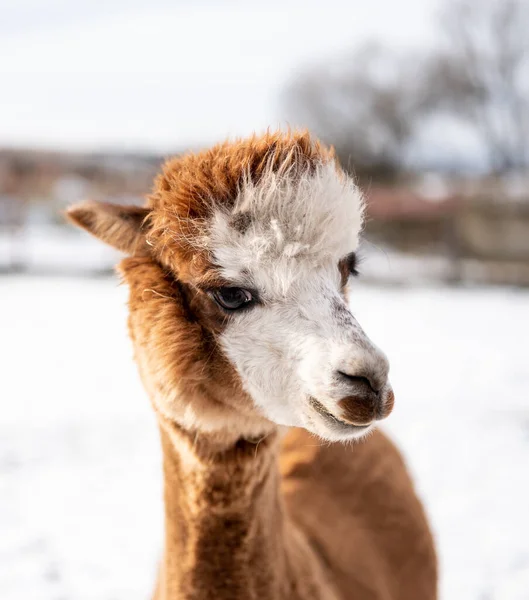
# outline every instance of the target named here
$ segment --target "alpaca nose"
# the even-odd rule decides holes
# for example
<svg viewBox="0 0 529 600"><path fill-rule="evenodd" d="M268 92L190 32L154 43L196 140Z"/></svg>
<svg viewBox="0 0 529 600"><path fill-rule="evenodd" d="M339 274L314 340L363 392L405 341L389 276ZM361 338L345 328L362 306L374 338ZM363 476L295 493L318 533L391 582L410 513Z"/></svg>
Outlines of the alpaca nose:
<svg viewBox="0 0 529 600"><path fill-rule="evenodd" d="M338 377L349 384L356 386L366 386L372 390L373 392L378 393L381 387L380 382L380 378L378 378L372 374L367 373L365 374L351 374L344 371L338 370L337 373Z"/></svg>
<svg viewBox="0 0 529 600"><path fill-rule="evenodd" d="M341 410L341 418L347 422L356 425L367 425L376 420L382 419L389 415L393 407L394 399L393 391L388 383L386 371L365 371L357 373L351 373L339 370L336 377L347 385L348 394L337 403Z"/></svg>
<svg viewBox="0 0 529 600"><path fill-rule="evenodd" d="M389 364L387 359L383 353L379 352L376 354L369 355L358 364L339 364L336 373L337 378L343 385L351 387L366 386L376 393L384 389L388 382L389 368Z"/></svg>

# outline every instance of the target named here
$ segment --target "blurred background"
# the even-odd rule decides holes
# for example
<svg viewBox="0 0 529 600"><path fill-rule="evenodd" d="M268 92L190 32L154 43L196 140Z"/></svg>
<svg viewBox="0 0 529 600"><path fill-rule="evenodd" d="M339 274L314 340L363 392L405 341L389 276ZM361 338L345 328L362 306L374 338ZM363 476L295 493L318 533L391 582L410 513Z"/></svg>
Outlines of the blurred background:
<svg viewBox="0 0 529 600"><path fill-rule="evenodd" d="M0 0L0 598L4 600L149 598L161 539L160 459L155 424L134 368L126 332L126 290L119 288L111 269L120 256L64 223L62 210L83 198L141 204L164 158L269 127L307 127L335 148L343 166L356 176L366 192L367 217L360 278L351 305L366 329L390 357L398 404L386 428L402 447L432 521L440 551L442 600L519 600L529 598L529 475L529 350L529 0L313 0L152 0L148 3L131 0Z"/></svg>

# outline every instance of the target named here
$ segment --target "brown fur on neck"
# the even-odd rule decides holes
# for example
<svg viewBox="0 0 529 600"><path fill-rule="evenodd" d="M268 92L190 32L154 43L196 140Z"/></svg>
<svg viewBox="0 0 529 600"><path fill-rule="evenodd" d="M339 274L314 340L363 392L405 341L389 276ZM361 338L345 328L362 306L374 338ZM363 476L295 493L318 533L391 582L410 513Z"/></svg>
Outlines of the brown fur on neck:
<svg viewBox="0 0 529 600"><path fill-rule="evenodd" d="M169 421L161 419L160 426L164 459L165 495L165 551L155 600L205 600L211 598L218 600L276 600L284 598L311 600L336 599L332 584L310 545L286 515L280 494L278 464L279 447L277 434L272 434L255 443L241 439L232 446L212 452L211 437L201 436L195 438Z"/></svg>

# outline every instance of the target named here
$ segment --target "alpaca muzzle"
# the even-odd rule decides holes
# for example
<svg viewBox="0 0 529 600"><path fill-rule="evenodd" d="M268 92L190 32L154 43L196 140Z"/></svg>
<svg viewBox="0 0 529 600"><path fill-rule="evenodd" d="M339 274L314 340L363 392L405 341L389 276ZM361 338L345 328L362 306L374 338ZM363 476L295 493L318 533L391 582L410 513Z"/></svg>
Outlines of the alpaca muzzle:
<svg viewBox="0 0 529 600"><path fill-rule="evenodd" d="M364 377L353 377L351 384L351 394L341 399L338 403L341 412L339 416L343 421L352 425L361 426L366 426L377 420L385 419L393 409L394 401L394 394L391 386L387 383L382 387L378 389L374 388L368 379Z"/></svg>

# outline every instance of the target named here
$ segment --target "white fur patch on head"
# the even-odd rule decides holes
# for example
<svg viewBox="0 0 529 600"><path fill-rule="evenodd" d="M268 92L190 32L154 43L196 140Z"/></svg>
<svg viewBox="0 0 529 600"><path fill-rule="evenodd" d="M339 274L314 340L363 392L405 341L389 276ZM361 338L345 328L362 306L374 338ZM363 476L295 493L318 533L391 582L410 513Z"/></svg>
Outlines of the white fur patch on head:
<svg viewBox="0 0 529 600"><path fill-rule="evenodd" d="M219 206L211 223L208 245L213 251L214 261L221 269L222 276L231 281L244 280L249 274L255 277L271 268L279 277L274 278L284 294L300 273L300 267L316 268L336 260L357 248L359 233L362 227L364 206L362 194L354 181L343 172L338 170L334 162L324 162L300 175L290 173L288 169L275 171L268 170L257 184L248 178L244 183L233 207L229 212Z"/></svg>

